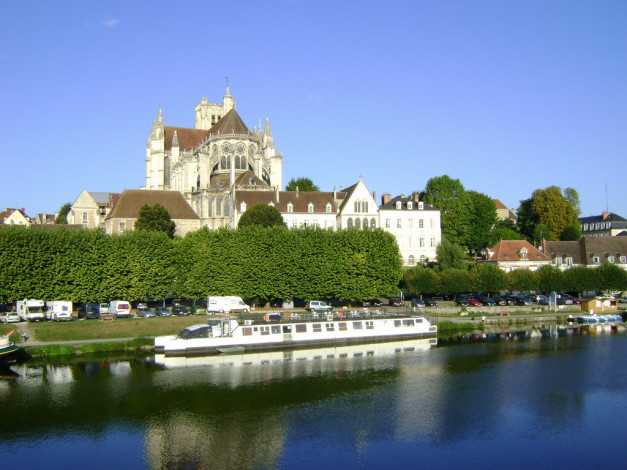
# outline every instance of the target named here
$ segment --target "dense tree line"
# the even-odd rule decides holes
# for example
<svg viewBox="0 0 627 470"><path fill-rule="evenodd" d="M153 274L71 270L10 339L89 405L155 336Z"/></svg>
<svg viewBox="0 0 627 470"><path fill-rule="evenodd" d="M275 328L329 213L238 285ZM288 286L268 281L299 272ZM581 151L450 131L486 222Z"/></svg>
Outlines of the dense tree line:
<svg viewBox="0 0 627 470"><path fill-rule="evenodd" d="M407 269L404 273L402 283L407 292L418 295L427 295L439 293L483 292L494 293L510 290L524 292L533 291L552 292L550 291L581 293L585 291L621 291L627 289L627 272L615 264L605 263L597 268L589 268L582 266L576 266L565 271L553 266L545 266L536 271L522 269L506 273L493 264L485 263L478 263L469 268L450 268L439 271L426 267L420 266Z"/></svg>
<svg viewBox="0 0 627 470"><path fill-rule="evenodd" d="M205 228L181 238L170 239L166 233L144 230L111 236L100 230L69 231L65 230L45 231L32 228L8 227L0 230L0 301L4 302L27 298L40 298L46 300L71 300L77 302L120 299L132 301L170 296L200 298L210 295L237 295L249 300L333 298L356 300L396 295L402 273L399 251L395 238L382 230L350 230L334 231L318 229L289 230L282 227L252 226L235 230L210 231Z"/></svg>

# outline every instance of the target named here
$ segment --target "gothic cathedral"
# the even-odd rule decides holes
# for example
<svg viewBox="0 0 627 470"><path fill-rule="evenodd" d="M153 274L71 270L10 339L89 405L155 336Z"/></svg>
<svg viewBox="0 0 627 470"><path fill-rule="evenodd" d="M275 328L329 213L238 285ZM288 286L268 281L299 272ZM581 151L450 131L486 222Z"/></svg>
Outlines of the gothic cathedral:
<svg viewBox="0 0 627 470"><path fill-rule="evenodd" d="M248 190L269 191L280 190L282 183L282 155L276 152L268 118L262 130L260 121L259 128L248 129L236 111L236 104L227 87L222 103L208 103L205 97L195 107L195 128L165 126L161 110L153 123L146 151L146 189L179 191L199 216L202 224L214 229L232 224L235 190Z"/></svg>

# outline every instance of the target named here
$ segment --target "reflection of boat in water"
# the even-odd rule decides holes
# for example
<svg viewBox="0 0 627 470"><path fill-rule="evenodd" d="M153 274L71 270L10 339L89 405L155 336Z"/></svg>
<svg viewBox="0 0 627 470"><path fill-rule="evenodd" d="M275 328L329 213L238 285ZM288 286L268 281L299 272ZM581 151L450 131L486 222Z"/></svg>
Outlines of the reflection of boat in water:
<svg viewBox="0 0 627 470"><path fill-rule="evenodd" d="M223 351L234 352L241 351L245 352L316 347L328 345L332 346L393 341L418 338L435 338L437 334L437 326L432 326L426 318L406 316L370 316L362 318L337 318L331 314L323 315L318 318L295 318L294 313L288 322L279 321L273 322L268 318L264 320L238 320L232 317L209 319L207 324L195 325L185 328L178 335L155 337L155 352L171 356L207 355L218 354Z"/></svg>
<svg viewBox="0 0 627 470"><path fill-rule="evenodd" d="M582 315L577 317L578 324L589 325L600 324L613 323L617 323L622 322L622 316L617 314L604 314L600 315L592 313L593 314Z"/></svg>
<svg viewBox="0 0 627 470"><path fill-rule="evenodd" d="M13 330L4 335L0 335L0 360L3 360L8 357L12 356L20 350L20 349L14 342L9 340L10 335L15 331Z"/></svg>
<svg viewBox="0 0 627 470"><path fill-rule="evenodd" d="M437 344L437 339L420 339L351 345L346 346L270 351L228 355L226 354L188 357L182 356L167 356L163 354L155 354L154 362L167 368L200 367L223 369L228 368L242 368L242 370L250 370L258 366L265 367L272 367L276 365L298 367L304 363L328 365L332 367L339 361L357 358L380 357L391 357L397 355L426 351Z"/></svg>

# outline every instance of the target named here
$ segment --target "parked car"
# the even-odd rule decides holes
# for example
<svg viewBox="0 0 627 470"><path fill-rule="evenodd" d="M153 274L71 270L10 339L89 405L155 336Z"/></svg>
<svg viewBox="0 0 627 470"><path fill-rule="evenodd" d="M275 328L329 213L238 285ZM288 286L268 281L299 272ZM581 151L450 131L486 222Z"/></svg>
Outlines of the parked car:
<svg viewBox="0 0 627 470"><path fill-rule="evenodd" d="M468 304L468 306L483 306L483 303L477 299L471 298L467 300Z"/></svg>
<svg viewBox="0 0 627 470"><path fill-rule="evenodd" d="M20 318L17 314L16 312L4 312L0 317L0 321L4 323L13 323L20 322Z"/></svg>
<svg viewBox="0 0 627 470"><path fill-rule="evenodd" d="M389 299L389 305L395 307L400 307L402 306L402 302L400 298L391 298L393 299Z"/></svg>
<svg viewBox="0 0 627 470"><path fill-rule="evenodd" d="M79 310L78 314L79 320L80 318L89 319L96 319L100 318L100 303L86 303L83 309Z"/></svg>
<svg viewBox="0 0 627 470"><path fill-rule="evenodd" d="M332 306L327 304L326 302L317 300L310 300L309 302L308 300L306 307L305 307L307 311L320 312L329 312L331 311L333 307Z"/></svg>
<svg viewBox="0 0 627 470"><path fill-rule="evenodd" d="M427 307L437 307L437 301L433 299L424 299L425 305Z"/></svg>
<svg viewBox="0 0 627 470"><path fill-rule="evenodd" d="M177 305L172 308L172 312L174 315L185 316L190 314L190 312L189 308L183 305Z"/></svg>
<svg viewBox="0 0 627 470"><path fill-rule="evenodd" d="M156 316L154 312L148 308L146 307L138 307L136 311L136 316L147 318Z"/></svg>
<svg viewBox="0 0 627 470"><path fill-rule="evenodd" d="M171 316L171 311L169 307L157 307L155 310L155 315L158 316L164 317L169 316Z"/></svg>
<svg viewBox="0 0 627 470"><path fill-rule="evenodd" d="M363 301L363 306L366 307L379 307L383 306L383 302L379 299L371 299Z"/></svg>
<svg viewBox="0 0 627 470"><path fill-rule="evenodd" d="M465 307L469 306L468 299L464 297L459 297L455 300L455 304L459 306Z"/></svg>
<svg viewBox="0 0 627 470"><path fill-rule="evenodd" d="M423 300L419 299L415 299L411 300L411 307L423 308L426 307L426 303Z"/></svg>
<svg viewBox="0 0 627 470"><path fill-rule="evenodd" d="M530 299L526 297L516 296L511 296L510 299L513 300L515 306L527 306L532 305L532 303Z"/></svg>
<svg viewBox="0 0 627 470"><path fill-rule="evenodd" d="M496 306L497 304L495 300L489 297L480 297L476 300L478 300L485 306Z"/></svg>
<svg viewBox="0 0 627 470"><path fill-rule="evenodd" d="M557 297L556 301L557 305L573 305L573 299L567 294L561 294Z"/></svg>
<svg viewBox="0 0 627 470"><path fill-rule="evenodd" d="M101 315L104 314L108 314L109 312L109 304L107 303L100 303L99 308L99 312Z"/></svg>

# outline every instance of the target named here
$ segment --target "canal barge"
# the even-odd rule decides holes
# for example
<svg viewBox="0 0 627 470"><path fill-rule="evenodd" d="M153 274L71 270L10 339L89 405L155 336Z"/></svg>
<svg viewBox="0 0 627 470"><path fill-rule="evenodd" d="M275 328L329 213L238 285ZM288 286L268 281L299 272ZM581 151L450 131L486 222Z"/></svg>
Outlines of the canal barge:
<svg viewBox="0 0 627 470"><path fill-rule="evenodd" d="M14 342L9 340L10 335L15 331L13 330L5 334L0 334L0 360L4 360L6 358L15 354L20 349Z"/></svg>
<svg viewBox="0 0 627 470"><path fill-rule="evenodd" d="M170 356L210 355L237 352L244 353L267 350L310 348L332 345L334 346L428 338L435 338L437 334L437 326L431 325L427 319L421 316L392 316L367 313L358 318L344 318L330 314L326 315L314 314L294 314L287 320L269 315L256 319L247 319L231 317L211 318L204 324L190 326L175 335L157 337L154 342L155 353Z"/></svg>

